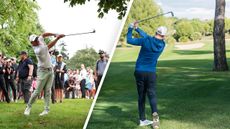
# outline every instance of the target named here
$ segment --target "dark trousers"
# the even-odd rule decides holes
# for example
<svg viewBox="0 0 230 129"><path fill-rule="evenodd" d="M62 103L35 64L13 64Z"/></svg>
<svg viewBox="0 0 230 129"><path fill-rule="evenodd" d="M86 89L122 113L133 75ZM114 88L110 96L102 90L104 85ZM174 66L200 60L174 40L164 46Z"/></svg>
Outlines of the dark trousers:
<svg viewBox="0 0 230 129"><path fill-rule="evenodd" d="M81 79L80 85L82 94L82 98L85 98L85 88L86 80L84 78L82 81Z"/></svg>
<svg viewBox="0 0 230 129"><path fill-rule="evenodd" d="M16 91L16 87L15 83L13 79L6 79L6 86L7 92L9 92L10 88L11 87L13 94L13 98L15 102L16 99L16 95L17 97Z"/></svg>
<svg viewBox="0 0 230 129"><path fill-rule="evenodd" d="M4 76L2 75L0 75L0 86L2 90L4 95L7 102L9 103L10 101L6 87L5 80Z"/></svg>
<svg viewBox="0 0 230 129"><path fill-rule="evenodd" d="M98 88L98 86L99 86L103 75L99 75L98 74L97 79L96 92Z"/></svg>
<svg viewBox="0 0 230 129"><path fill-rule="evenodd" d="M28 103L31 95L30 93L31 83L32 85L32 80L22 79L20 79L19 82L19 84L21 88L21 90L23 94L24 98L24 102L27 103Z"/></svg>
<svg viewBox="0 0 230 129"><path fill-rule="evenodd" d="M55 88L55 80L53 80L53 83L51 89L51 97L52 103L55 103L56 101Z"/></svg>
<svg viewBox="0 0 230 129"><path fill-rule="evenodd" d="M76 89L77 88L70 88L68 91L66 88L65 93L65 98L69 99L70 97L70 92L72 92L72 99L75 99Z"/></svg>
<svg viewBox="0 0 230 129"><path fill-rule="evenodd" d="M152 113L157 112L157 108L156 93L156 73L146 72L137 72L137 71L133 74L135 75L137 88L138 94L138 104L139 116L140 120L145 120L145 102L146 94L147 94L149 101L152 112Z"/></svg>

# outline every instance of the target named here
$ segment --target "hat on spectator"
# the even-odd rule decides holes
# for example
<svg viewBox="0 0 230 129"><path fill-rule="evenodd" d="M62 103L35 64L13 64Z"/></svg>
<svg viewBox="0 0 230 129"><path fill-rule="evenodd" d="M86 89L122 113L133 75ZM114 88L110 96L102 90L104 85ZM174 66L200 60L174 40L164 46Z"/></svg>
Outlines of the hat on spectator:
<svg viewBox="0 0 230 129"><path fill-rule="evenodd" d="M20 55L27 55L27 52L26 51L22 51L21 50Z"/></svg>

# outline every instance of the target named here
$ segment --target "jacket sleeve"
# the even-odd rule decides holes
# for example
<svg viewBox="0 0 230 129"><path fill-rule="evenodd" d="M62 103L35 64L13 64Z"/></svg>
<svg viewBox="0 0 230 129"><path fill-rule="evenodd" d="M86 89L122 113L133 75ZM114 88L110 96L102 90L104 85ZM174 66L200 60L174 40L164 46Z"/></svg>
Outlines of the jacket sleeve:
<svg viewBox="0 0 230 129"><path fill-rule="evenodd" d="M146 33L142 30L139 28L135 29L135 30L140 36L144 38L148 37L147 33Z"/></svg>
<svg viewBox="0 0 230 129"><path fill-rule="evenodd" d="M127 43L132 45L141 46L143 44L144 40L144 38L133 38L132 36L133 28L128 28L127 37Z"/></svg>

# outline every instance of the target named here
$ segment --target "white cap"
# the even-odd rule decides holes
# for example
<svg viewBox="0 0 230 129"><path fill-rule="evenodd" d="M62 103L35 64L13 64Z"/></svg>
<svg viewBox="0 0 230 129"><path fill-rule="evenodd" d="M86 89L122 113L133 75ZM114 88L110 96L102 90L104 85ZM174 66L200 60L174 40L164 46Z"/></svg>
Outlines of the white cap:
<svg viewBox="0 0 230 129"><path fill-rule="evenodd" d="M62 54L60 54L56 57L62 57Z"/></svg>
<svg viewBox="0 0 230 129"><path fill-rule="evenodd" d="M157 29L156 33L160 35L165 36L167 32L167 28L165 26L161 26L158 28Z"/></svg>
<svg viewBox="0 0 230 129"><path fill-rule="evenodd" d="M29 41L31 42L35 41L35 40L37 37L37 35L33 34L29 36Z"/></svg>

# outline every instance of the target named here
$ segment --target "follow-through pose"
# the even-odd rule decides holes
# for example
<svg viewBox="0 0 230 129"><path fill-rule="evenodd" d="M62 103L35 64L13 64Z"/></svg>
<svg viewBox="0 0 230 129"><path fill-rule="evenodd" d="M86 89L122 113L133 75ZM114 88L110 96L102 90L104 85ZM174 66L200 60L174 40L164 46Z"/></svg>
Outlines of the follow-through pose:
<svg viewBox="0 0 230 129"><path fill-rule="evenodd" d="M58 35L51 33L45 33L40 36L32 35L29 38L29 39L31 43L38 61L38 68L37 73L38 77L37 82L37 87L35 91L33 93L30 99L24 112L24 115L29 115L32 105L35 101L38 96L41 92L43 89L44 91L44 98L45 108L43 112L39 115L42 116L48 114L49 110L49 106L51 97L51 89L54 77L54 75L50 57L49 50L52 47L56 44L58 40L64 37L65 35L62 34ZM46 44L44 41L44 37L55 36L57 37L47 45Z"/></svg>
<svg viewBox="0 0 230 129"><path fill-rule="evenodd" d="M152 36L146 34L145 32L138 28L138 24L136 21L135 23L130 25L128 29L127 38L127 42L132 45L141 46L141 48L136 64L135 72L134 75L135 75L138 94L138 106L139 112L140 126L144 126L152 124L154 129L159 127L159 118L157 109L156 92L156 69L157 61L163 50L164 50L165 44L164 40L167 29L166 27L159 27L157 30L156 35L152 37ZM153 121L147 120L145 116L145 100L146 94L147 94L151 108L152 111ZM133 29L142 37L140 38L132 38L132 36Z"/></svg>

